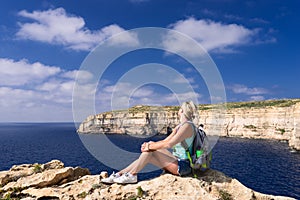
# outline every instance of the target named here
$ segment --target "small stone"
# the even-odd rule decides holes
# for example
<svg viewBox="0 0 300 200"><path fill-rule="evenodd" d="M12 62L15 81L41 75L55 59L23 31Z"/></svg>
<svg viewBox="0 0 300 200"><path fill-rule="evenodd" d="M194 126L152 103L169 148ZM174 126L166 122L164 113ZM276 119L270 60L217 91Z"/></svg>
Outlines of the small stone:
<svg viewBox="0 0 300 200"><path fill-rule="evenodd" d="M108 176L108 172L106 171L102 171L100 174L100 179L107 178Z"/></svg>

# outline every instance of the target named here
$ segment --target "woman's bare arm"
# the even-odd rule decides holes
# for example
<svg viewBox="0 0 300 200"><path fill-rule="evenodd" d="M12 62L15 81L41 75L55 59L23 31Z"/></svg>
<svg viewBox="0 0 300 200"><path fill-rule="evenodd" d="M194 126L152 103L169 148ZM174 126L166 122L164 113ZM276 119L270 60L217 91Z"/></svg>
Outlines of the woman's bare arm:
<svg viewBox="0 0 300 200"><path fill-rule="evenodd" d="M179 128L179 125L177 125L173 130L171 134L169 136L164 139L164 141L169 141L176 133Z"/></svg>
<svg viewBox="0 0 300 200"><path fill-rule="evenodd" d="M144 143L141 148L142 151L148 151L160 149L164 149L171 148L171 147L187 138L192 136L193 132L193 127L189 124L187 123L182 126L178 130L177 132L173 132L165 139L160 141Z"/></svg>

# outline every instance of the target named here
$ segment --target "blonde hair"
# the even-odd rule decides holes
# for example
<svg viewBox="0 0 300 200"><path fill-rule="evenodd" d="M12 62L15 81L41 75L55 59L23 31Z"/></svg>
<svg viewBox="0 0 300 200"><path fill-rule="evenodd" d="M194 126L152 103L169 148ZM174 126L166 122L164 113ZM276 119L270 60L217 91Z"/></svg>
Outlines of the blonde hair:
<svg viewBox="0 0 300 200"><path fill-rule="evenodd" d="M197 106L192 102L194 101L188 101L190 102L186 102L182 103L181 108L185 117L190 121L191 121L197 124L198 118L198 111Z"/></svg>

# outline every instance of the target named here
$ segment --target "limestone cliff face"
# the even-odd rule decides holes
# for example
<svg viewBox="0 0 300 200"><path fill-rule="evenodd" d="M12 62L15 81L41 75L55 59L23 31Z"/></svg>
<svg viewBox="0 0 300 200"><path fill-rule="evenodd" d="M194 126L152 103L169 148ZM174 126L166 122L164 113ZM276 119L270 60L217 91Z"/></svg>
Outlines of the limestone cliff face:
<svg viewBox="0 0 300 200"><path fill-rule="evenodd" d="M257 138L270 139L287 140L292 148L300 150L300 99L294 99L292 100L284 100L255 102L229 103L225 105L199 105L199 123L204 124L206 132L210 135L215 135L233 137L238 137ZM150 134L165 134L168 126L173 128L179 123L177 114L179 107L162 107L136 106L127 110L103 113L90 116L81 124L78 130L79 133L112 133L149 135Z"/></svg>

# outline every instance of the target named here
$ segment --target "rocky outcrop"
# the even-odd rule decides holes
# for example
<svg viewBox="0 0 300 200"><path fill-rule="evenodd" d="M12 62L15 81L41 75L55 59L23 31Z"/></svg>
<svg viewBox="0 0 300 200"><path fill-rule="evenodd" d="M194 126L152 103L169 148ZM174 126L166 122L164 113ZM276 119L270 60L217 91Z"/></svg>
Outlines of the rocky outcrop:
<svg viewBox="0 0 300 200"><path fill-rule="evenodd" d="M100 182L101 178L100 175L90 175L87 169L57 166L59 168L45 168L30 175L28 172L33 170L32 166L37 166L35 165L20 165L18 170L23 176L19 178L7 179L3 182L0 192L0 198L9 199L13 198L26 200L39 199L61 199L66 200L87 199L91 200L96 199L118 200L123 199L145 199L149 200L156 199L166 199L170 200L175 199L205 199L209 200L226 199L239 199L248 200L252 199L263 200L289 200L293 198L263 194L246 187L237 180L229 177L220 172L213 170L197 173L198 178L186 177L180 177L169 174L165 174L151 180L142 181L135 184L123 185L114 184L107 185ZM1 176L1 182L6 175L14 177L14 166L8 171L0 172L4 176ZM54 162L58 163L58 161L51 161L51 165L55 167Z"/></svg>
<svg viewBox="0 0 300 200"><path fill-rule="evenodd" d="M215 135L231 137L240 137L285 140L289 141L289 145L293 148L300 150L300 99L291 99L289 100L279 100L255 102L230 103L219 105L199 105L198 113L200 118L199 122L205 125L206 132L210 135ZM110 133L133 134L147 135L154 134L165 134L168 126L173 127L179 123L177 113L179 107L173 106L157 107L143 106L139 105L125 110L108 112L90 116L81 124L78 130L79 133Z"/></svg>
<svg viewBox="0 0 300 200"><path fill-rule="evenodd" d="M64 168L64 164L60 161L56 160L54 160L50 162L45 164L37 164L39 163L31 164L15 165L11 167L12 168L8 171L4 171L0 172L0 185L4 185L10 182L13 182L18 180L23 177L28 177L36 173L41 172L47 170L56 169L60 169Z"/></svg>
<svg viewBox="0 0 300 200"><path fill-rule="evenodd" d="M78 167L74 168L70 167L64 167L64 164L60 161L54 160L44 164L37 164L39 163L31 164L25 164L17 166L13 166L10 170L0 172L0 184L1 182L0 197L2 194L2 198L13 195L21 195L22 197L21 191L31 188L36 188L36 189L48 187L52 187L56 185L60 185L68 182L76 180L85 175L91 175L88 169Z"/></svg>

